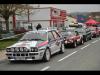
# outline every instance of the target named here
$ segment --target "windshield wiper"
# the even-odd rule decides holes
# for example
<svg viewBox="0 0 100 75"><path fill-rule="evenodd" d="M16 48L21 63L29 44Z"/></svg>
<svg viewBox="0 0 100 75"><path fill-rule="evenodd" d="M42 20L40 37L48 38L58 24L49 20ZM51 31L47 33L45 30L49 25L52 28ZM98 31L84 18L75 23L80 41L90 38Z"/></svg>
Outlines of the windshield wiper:
<svg viewBox="0 0 100 75"><path fill-rule="evenodd" d="M38 40L45 41L42 39L35 38L37 39L31 39L29 40L33 40L40 41Z"/></svg>
<svg viewBox="0 0 100 75"><path fill-rule="evenodd" d="M29 41L31 39L22 39L19 41Z"/></svg>

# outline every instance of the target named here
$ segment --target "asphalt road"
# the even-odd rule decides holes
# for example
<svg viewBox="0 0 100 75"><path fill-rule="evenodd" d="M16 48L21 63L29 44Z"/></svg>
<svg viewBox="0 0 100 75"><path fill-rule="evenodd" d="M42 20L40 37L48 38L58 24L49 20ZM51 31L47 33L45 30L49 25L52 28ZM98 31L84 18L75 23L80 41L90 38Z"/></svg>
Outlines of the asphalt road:
<svg viewBox="0 0 100 75"><path fill-rule="evenodd" d="M76 48L68 48L66 49L64 54L57 54L53 55L50 61L49 62L45 62L45 63L41 61L28 62L24 62L10 63L7 59L0 61L0 69L1 71L4 70L2 71L7 70L12 70L10 71L17 70L25 70L38 71L36 70L41 71L59 71L57 70L64 71L70 71L68 70L72 71L79 70L77 71L84 70L82 71L87 70L85 71L90 70L88 71L93 70L100 70L100 37L98 38L93 38L93 39L89 41L84 43L84 45L81 45Z"/></svg>

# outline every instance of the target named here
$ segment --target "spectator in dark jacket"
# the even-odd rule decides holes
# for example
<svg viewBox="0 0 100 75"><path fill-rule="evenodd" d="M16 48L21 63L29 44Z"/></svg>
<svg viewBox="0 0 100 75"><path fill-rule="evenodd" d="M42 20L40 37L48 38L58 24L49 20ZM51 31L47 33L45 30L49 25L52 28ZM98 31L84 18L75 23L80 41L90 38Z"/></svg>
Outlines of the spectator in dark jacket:
<svg viewBox="0 0 100 75"><path fill-rule="evenodd" d="M36 26L37 31L38 30L42 28L42 27L40 23Z"/></svg>

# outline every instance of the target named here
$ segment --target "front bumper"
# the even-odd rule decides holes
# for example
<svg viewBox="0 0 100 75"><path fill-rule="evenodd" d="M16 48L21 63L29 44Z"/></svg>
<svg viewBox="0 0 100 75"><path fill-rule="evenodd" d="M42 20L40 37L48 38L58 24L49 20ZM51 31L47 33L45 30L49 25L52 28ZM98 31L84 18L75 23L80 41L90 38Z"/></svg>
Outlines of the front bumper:
<svg viewBox="0 0 100 75"><path fill-rule="evenodd" d="M65 41L64 44L67 45L72 45L73 43L73 41L68 42L70 41Z"/></svg>
<svg viewBox="0 0 100 75"><path fill-rule="evenodd" d="M41 60L43 57L44 53L43 49L42 51L36 52L7 52L6 54L8 58L8 60L12 61L19 60Z"/></svg>

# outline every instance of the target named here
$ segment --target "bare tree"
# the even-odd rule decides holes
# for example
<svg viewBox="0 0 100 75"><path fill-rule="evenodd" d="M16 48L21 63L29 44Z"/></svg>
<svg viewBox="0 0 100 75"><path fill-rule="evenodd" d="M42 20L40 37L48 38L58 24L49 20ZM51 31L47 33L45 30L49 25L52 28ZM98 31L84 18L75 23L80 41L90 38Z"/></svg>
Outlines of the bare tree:
<svg viewBox="0 0 100 75"><path fill-rule="evenodd" d="M33 7L31 7L27 4L0 4L0 15L4 18L6 25L6 29L8 33L9 31L9 17L16 14L17 12L17 14L20 13L25 12L23 11L30 9L31 8Z"/></svg>

